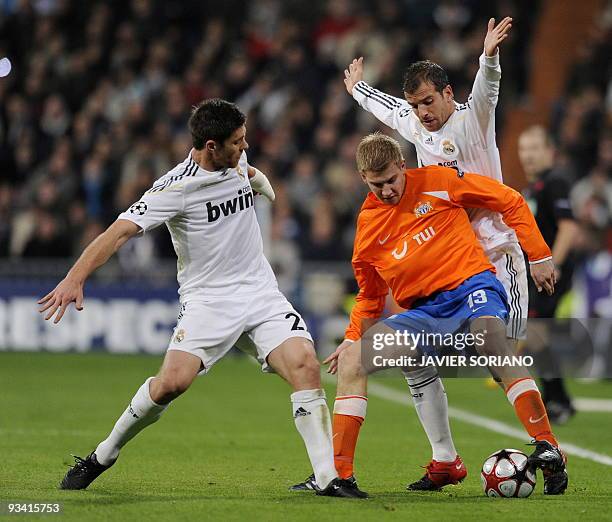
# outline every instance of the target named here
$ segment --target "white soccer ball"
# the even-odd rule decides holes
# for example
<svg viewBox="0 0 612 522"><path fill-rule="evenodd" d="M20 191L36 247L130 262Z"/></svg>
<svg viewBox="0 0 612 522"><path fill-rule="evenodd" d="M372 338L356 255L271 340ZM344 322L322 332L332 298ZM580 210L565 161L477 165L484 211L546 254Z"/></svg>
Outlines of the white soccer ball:
<svg viewBox="0 0 612 522"><path fill-rule="evenodd" d="M490 497L512 497L525 498L531 495L535 487L536 481L536 476L534 471L528 468L527 463L527 455L519 450L513 449L502 449L490 455L484 462L481 473L482 486L485 494Z"/></svg>

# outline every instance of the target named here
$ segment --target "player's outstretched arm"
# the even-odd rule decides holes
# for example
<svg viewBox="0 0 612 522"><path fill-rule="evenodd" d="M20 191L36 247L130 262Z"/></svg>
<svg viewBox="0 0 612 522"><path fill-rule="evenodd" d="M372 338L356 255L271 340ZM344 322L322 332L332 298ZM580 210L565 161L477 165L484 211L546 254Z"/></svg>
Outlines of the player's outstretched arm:
<svg viewBox="0 0 612 522"><path fill-rule="evenodd" d="M347 91L361 107L372 114L380 121L391 128L398 131L407 141L414 142L414 137L410 127L409 115L413 112L406 100L395 97L373 88L363 80L363 57L353 60L344 71L344 83Z"/></svg>
<svg viewBox="0 0 612 522"><path fill-rule="evenodd" d="M362 334L379 320L384 308L385 300L389 290L386 283L369 263L360 259L359 254L359 238L361 234L360 222L358 218L358 226L355 241L355 250L352 262L355 276L359 289L355 304L350 315L350 321L345 333L345 339L330 356L323 360L324 364L329 364L328 373L335 374L338 366L338 358L342 351L350 347L354 341L360 338Z"/></svg>
<svg viewBox="0 0 612 522"><path fill-rule="evenodd" d="M527 253L531 270L531 274L539 292L543 289L550 295L554 292L555 275L554 266L550 249L544 240L533 215L521 194L509 187L495 180L480 175L467 173L459 178L452 170L439 167L427 167L435 170L439 176L445 178L448 183L448 194L451 202L465 208L485 208L501 213L505 223L515 231L523 250Z"/></svg>
<svg viewBox="0 0 612 522"><path fill-rule="evenodd" d="M467 133L486 148L495 147L495 110L499 96L501 74L498 47L507 37L512 26L512 21L511 17L506 17L496 26L493 17L489 20L486 34L483 45L483 53L479 59L479 66L472 89L466 114Z"/></svg>
<svg viewBox="0 0 612 522"><path fill-rule="evenodd" d="M77 310L83 310L83 287L88 276L96 269L107 261L126 241L138 233L140 229L135 223L122 219L118 219L104 232L88 245L66 276L50 293L38 301L41 306L39 313L47 312L45 320L49 319L58 312L53 322L58 324L70 303L74 302Z"/></svg>

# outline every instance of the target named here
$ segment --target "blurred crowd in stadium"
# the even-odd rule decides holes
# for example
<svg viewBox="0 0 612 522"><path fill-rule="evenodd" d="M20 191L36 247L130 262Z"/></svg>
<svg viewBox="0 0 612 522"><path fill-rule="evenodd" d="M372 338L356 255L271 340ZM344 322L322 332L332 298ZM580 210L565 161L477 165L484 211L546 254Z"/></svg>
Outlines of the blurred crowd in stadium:
<svg viewBox="0 0 612 522"><path fill-rule="evenodd" d="M160 176L186 156L191 142L185 125L192 105L207 97L222 97L236 102L248 116L249 161L269 175L278 195L271 220L272 255L282 261L348 261L351 253L354 217L366 191L355 172L354 151L359 138L379 125L357 105L345 91L342 71L354 56L366 56L366 81L400 97L402 72L409 62L426 57L446 67L459 102L468 97L489 16L511 15L516 25L502 52L503 74L498 119L498 130L511 103L529 103L528 80L530 36L539 2L529 1L380 0L376 2L345 0L153 1L0 0L0 53L13 61L13 72L0 83L0 257L73 257ZM608 3L581 48L564 93L553 109L551 128L558 148L557 167L573 180L572 201L575 213L588 233L579 246L585 253L612 250L609 227L612 208L612 86L609 63L612 8ZM140 254L150 260L174 256L168 235L163 229ZM404 146L409 164L414 164L412 147Z"/></svg>

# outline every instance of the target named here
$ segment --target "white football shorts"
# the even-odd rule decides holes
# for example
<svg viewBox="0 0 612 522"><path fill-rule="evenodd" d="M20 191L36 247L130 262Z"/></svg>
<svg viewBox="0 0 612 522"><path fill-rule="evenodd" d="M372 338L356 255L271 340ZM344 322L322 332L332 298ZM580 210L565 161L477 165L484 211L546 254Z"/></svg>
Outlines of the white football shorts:
<svg viewBox="0 0 612 522"><path fill-rule="evenodd" d="M267 357L272 351L289 338L296 337L306 338L312 342L312 338L301 316L278 289L274 288L268 292L251 295L230 296L205 299L190 300L182 303L176 326L168 346L168 350L178 350L187 352L201 358L204 368L199 374L204 374L236 344L242 351L252 355L259 361L264 372L272 372L267 363Z"/></svg>
<svg viewBox="0 0 612 522"><path fill-rule="evenodd" d="M524 255L518 243L509 243L488 252L489 261L496 267L496 277L503 285L508 298L509 310L509 317L507 329L507 337L514 339L526 339L526 335L528 311L528 289L527 272Z"/></svg>

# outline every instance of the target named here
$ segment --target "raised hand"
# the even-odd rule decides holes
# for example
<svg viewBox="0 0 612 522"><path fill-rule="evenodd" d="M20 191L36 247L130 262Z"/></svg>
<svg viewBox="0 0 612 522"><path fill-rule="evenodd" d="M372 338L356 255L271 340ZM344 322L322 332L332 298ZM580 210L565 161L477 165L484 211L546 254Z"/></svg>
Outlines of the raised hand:
<svg viewBox="0 0 612 522"><path fill-rule="evenodd" d="M485 55L490 57L495 55L499 44L508 37L508 33L512 26L512 18L506 16L496 27L494 18L489 19L486 36L484 42L484 49Z"/></svg>
<svg viewBox="0 0 612 522"><path fill-rule="evenodd" d="M48 310L44 320L49 320L57 311L57 314L53 322L56 324L60 321L70 303L74 302L77 310L83 310L83 284L67 277L63 280L47 295L38 301L38 304L42 305L38 312L43 313Z"/></svg>
<svg viewBox="0 0 612 522"><path fill-rule="evenodd" d="M352 92L354 85L363 79L363 56L358 59L354 59L348 67L344 72L345 77L344 82L348 93L352 95Z"/></svg>

